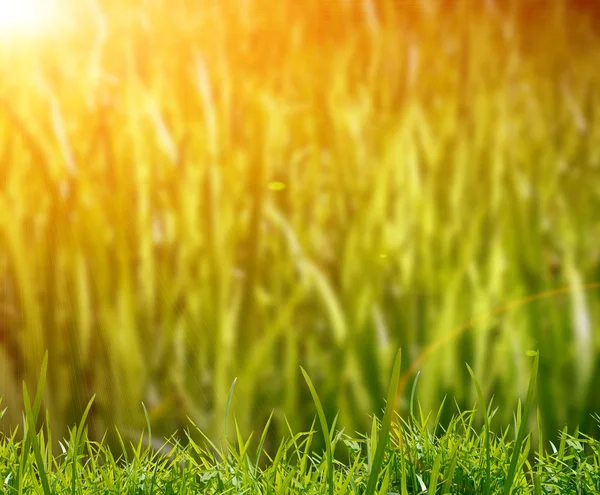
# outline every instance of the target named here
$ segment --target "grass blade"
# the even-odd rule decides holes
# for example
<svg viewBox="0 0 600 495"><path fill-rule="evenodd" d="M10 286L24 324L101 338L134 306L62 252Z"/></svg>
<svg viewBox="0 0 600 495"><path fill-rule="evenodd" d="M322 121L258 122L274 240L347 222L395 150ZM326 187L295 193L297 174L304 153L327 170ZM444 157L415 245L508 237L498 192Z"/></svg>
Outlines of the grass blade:
<svg viewBox="0 0 600 495"><path fill-rule="evenodd" d="M37 436L36 429L36 420L32 408L26 385L23 382L23 393L26 418L29 436L33 450L34 455L38 468L39 476L44 495L51 495L52 493L49 484Z"/></svg>
<svg viewBox="0 0 600 495"><path fill-rule="evenodd" d="M227 441L228 435L228 415L236 382L237 382L237 376L233 381L231 386L229 392L226 404L225 412L224 417L224 436Z"/></svg>
<svg viewBox="0 0 600 495"><path fill-rule="evenodd" d="M394 407L394 401L396 394L400 375L401 363L401 349L398 349L395 359L388 393L387 401L376 451L373 459L365 493L365 495L374 495L376 490L376 483L382 466L385 449L388 441Z"/></svg>
<svg viewBox="0 0 600 495"><path fill-rule="evenodd" d="M333 474L333 457L330 438L330 433L327 425L327 421L325 415L322 405L316 390L309 376L301 366L301 371L306 381L314 401L323 432L326 449L327 463L327 475L328 491L329 495L334 495Z"/></svg>
<svg viewBox="0 0 600 495"><path fill-rule="evenodd" d="M525 436L526 428L534 397L539 363L539 352L528 351L527 355L534 356L534 362L525 404L519 426L517 435L505 484L503 493L506 495L510 495L515 477L521 449Z"/></svg>
<svg viewBox="0 0 600 495"><path fill-rule="evenodd" d="M482 391L471 367L467 363L466 365L476 388L478 398L482 412L484 422L485 438L485 449L486 457L485 474L483 490L483 495L489 495L490 491L491 458L491 451L489 435L489 419L484 397Z"/></svg>

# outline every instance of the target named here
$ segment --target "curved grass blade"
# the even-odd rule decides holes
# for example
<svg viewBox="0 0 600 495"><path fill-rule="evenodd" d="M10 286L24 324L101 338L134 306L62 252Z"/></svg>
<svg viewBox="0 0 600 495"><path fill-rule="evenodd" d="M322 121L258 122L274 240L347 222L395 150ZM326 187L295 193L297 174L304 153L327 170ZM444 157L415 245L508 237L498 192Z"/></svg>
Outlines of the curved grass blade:
<svg viewBox="0 0 600 495"><path fill-rule="evenodd" d="M346 480L341 487L339 491L339 495L344 495L347 493L349 484L353 480L355 471L356 471L360 464L362 460L360 456L356 456L356 458L352 466L347 475Z"/></svg>
<svg viewBox="0 0 600 495"><path fill-rule="evenodd" d="M76 431L74 443L72 451L73 451L72 468L72 477L71 494L76 495L77 491L76 489L77 471L77 461L79 454L81 437L83 433L88 414L95 399L95 393L90 400L81 418L79 426Z"/></svg>
<svg viewBox="0 0 600 495"><path fill-rule="evenodd" d="M228 414L231 403L232 398L236 382L237 382L237 376L233 381L231 386L229 392L224 415L224 436L227 441L228 435Z"/></svg>
<svg viewBox="0 0 600 495"><path fill-rule="evenodd" d="M525 436L526 428L534 397L539 363L539 352L532 351L528 351L527 356L534 356L534 362L525 404L522 416L518 427L518 431L505 484L503 493L506 495L510 495L516 472L517 466L520 456L521 449Z"/></svg>
<svg viewBox="0 0 600 495"><path fill-rule="evenodd" d="M434 463L432 467L430 480L429 487L427 493L429 495L436 495L438 486L438 479L440 475L440 469L443 455L443 451L440 449L435 458Z"/></svg>
<svg viewBox="0 0 600 495"><path fill-rule="evenodd" d="M419 370L416 375L412 386L409 405L410 415L411 418L414 418L414 397L416 389L416 388L420 374L420 370Z"/></svg>
<svg viewBox="0 0 600 495"><path fill-rule="evenodd" d="M394 402L399 382L401 363L401 349L399 349L396 355L389 387L387 401L383 419L381 425L381 430L374 458L372 464L365 492L365 495L374 495L375 493L377 480L382 466L385 448L389 439L389 435L394 407Z"/></svg>
<svg viewBox="0 0 600 495"><path fill-rule="evenodd" d="M120 433L117 427L115 425L115 430L117 438L123 454L123 458L124 458L126 463L129 464L129 458L126 447L121 434Z"/></svg>
<svg viewBox="0 0 600 495"><path fill-rule="evenodd" d="M270 426L274 412L274 410L272 410L267 421L262 433L257 450L256 455L255 475L257 474L259 466L260 458L262 454L268 430Z"/></svg>
<svg viewBox="0 0 600 495"><path fill-rule="evenodd" d="M484 420L485 440L485 448L486 458L485 475L483 491L482 490L483 495L489 495L490 491L491 460L491 451L489 435L490 428L489 425L489 419L483 394L473 371L467 363L466 365L476 388L477 393Z"/></svg>
<svg viewBox="0 0 600 495"><path fill-rule="evenodd" d="M23 381L23 392L25 411L24 417L27 435L24 439L24 445L21 454L21 462L19 463L18 480L18 493L21 495L23 488L23 481L25 465L30 446L33 445L34 455L38 464L39 464L40 476L44 493L51 493L41 455L40 447L37 441L36 426L46 381L48 361L48 350L44 355L36 392L34 404L32 409L26 385Z"/></svg>
<svg viewBox="0 0 600 495"><path fill-rule="evenodd" d="M543 473L543 463L542 461L544 457L544 444L543 433L541 425L541 415L538 407L537 414L538 444L538 462L537 471L534 475L534 489L535 495L542 495L541 481Z"/></svg>
<svg viewBox="0 0 600 495"><path fill-rule="evenodd" d="M152 433L151 424L148 412L146 407L144 403L142 402L142 406L148 430L148 446L145 452L144 456L147 456L150 451L152 447Z"/></svg>
<svg viewBox="0 0 600 495"><path fill-rule="evenodd" d="M25 410L26 410L25 414L28 427L27 428L35 459L38 466L38 472L44 495L51 495L52 493L49 484L36 432L36 419L33 413L30 400L25 383L23 383L23 393Z"/></svg>
<svg viewBox="0 0 600 495"><path fill-rule="evenodd" d="M45 387L46 380L47 376L48 358L48 351L46 351L43 359L42 366L36 392L35 400L33 408L33 415L34 423L37 423L37 420L41 406L42 398Z"/></svg>
<svg viewBox="0 0 600 495"><path fill-rule="evenodd" d="M333 474L333 457L329 431L324 411L316 390L309 376L304 369L305 368L300 367L303 375L308 386L316 406L323 433L326 448L327 464L327 469L328 491L329 495L334 495Z"/></svg>

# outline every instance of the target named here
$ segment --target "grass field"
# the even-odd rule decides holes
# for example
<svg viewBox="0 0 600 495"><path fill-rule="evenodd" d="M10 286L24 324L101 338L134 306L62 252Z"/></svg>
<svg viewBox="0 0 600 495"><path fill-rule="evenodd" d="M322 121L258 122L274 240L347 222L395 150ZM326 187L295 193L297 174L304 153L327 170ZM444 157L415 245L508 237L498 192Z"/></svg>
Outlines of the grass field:
<svg viewBox="0 0 600 495"><path fill-rule="evenodd" d="M206 438L197 444L189 430L199 430L193 423L185 430L188 442L185 446L176 439L169 439L157 450L152 450L152 427L147 415L147 429L136 442L121 442L122 451L115 453L102 442L91 441L87 435L86 420L93 398L88 405L79 424L70 428L68 438L60 442L60 454L52 451L52 429L47 421L37 430L46 370L44 365L33 404L26 387L23 391L25 410L22 440L17 431L0 438L0 472L5 493L40 493L47 495L69 492L74 495L98 493L132 494L243 493L260 494L397 495L449 493L494 495L600 493L599 440L565 428L556 444L551 440L552 452L545 451L538 417L539 446L535 447L526 423L532 409L539 362L538 354L532 351L533 363L526 402L519 403L513 426L498 434L490 426L497 409L487 406L475 376L469 367L480 403L480 413L474 409L456 413L445 428L439 422L442 404L433 424L420 408L417 413L412 400L407 421L395 416L392 407L387 407L381 421L374 416L370 434L354 437L327 423L318 394L309 376L304 375L318 412L319 428L296 434L291 430L271 453L264 448L271 417L264 426L256 451L250 447L251 437L243 437L236 422L235 440L229 440L226 433L220 447ZM388 404L392 404L400 376L401 354L397 352L388 393ZM348 463L338 462L335 452L343 444L349 453ZM324 438L326 449L322 454L313 449L315 436ZM481 413L484 417L484 427L480 430L474 427L474 417Z"/></svg>
<svg viewBox="0 0 600 495"><path fill-rule="evenodd" d="M21 420L20 380L34 386L46 348L50 362L45 400L57 439L68 434L60 425L77 423L92 393L97 395L89 414L90 436L97 440L115 424L126 438L138 438L145 424L144 401L157 438L187 427L189 418L213 440L221 438L230 387L237 376L232 409L242 432L260 431L276 407L268 439L275 446L288 432L284 413L293 431L308 431L315 412L299 366L306 368L319 392L329 424L337 412L347 431L366 431L368 415L381 410L394 350L402 346L408 385L416 378L411 363L419 363L419 396L424 411L435 410L447 393L466 411L478 400L463 362L470 362L486 397L495 396L498 423L511 424L515 401L527 390L527 349L540 349L538 396L541 423L549 438L566 424L592 435L597 429L599 367L597 322L600 315L599 288L585 285L600 281L600 36L589 15L566 8L566 2L509 1L503 9L491 1L458 1L454 7L438 2L319 2L207 1L145 2L76 3L77 22L40 34L37 39L0 40L0 366L5 403L4 432ZM407 413L410 385L398 395L397 411ZM450 339L453 329L481 314L472 326ZM423 351L436 342L444 343L422 362ZM445 408L439 422L450 425L452 412ZM528 302L527 296L567 288ZM293 475L305 476L310 462Z"/></svg>

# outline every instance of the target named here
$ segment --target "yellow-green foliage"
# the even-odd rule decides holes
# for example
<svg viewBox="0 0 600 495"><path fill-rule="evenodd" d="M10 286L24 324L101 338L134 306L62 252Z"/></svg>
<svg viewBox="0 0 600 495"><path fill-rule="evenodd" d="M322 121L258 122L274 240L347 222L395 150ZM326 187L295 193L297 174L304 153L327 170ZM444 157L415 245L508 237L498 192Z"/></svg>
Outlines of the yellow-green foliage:
<svg viewBox="0 0 600 495"><path fill-rule="evenodd" d="M93 435L114 424L136 436L145 423L141 402L146 404L155 430L168 434L187 424L187 416L213 437L220 435L230 383L238 376L233 409L243 431L262 426L274 406L277 436L286 430L283 412L294 428L308 428L313 412L299 369L304 365L320 391L326 417L341 409L340 424L363 428L370 412L380 411L393 350L403 347L405 369L430 345L467 320L512 300L564 285L572 290L496 313L445 344L421 365L420 397L427 411L449 390L467 408L476 401L462 362L470 361L486 395L497 393L501 417L510 422L512 399L526 391L524 348L541 349L539 388L545 426L552 432L569 419L592 428L586 411L598 409L598 397L587 393L597 379L595 323L600 315L598 291L584 289L599 276L600 200L600 41L588 17L566 10L562 0L534 9L534 2L443 2L226 0L77 3L76 23L19 43L0 45L0 359L7 364L1 382L12 405L22 376L31 384L46 348L50 357L47 399L52 416L74 423L94 393L98 394L88 417ZM19 406L7 412L18 421Z"/></svg>

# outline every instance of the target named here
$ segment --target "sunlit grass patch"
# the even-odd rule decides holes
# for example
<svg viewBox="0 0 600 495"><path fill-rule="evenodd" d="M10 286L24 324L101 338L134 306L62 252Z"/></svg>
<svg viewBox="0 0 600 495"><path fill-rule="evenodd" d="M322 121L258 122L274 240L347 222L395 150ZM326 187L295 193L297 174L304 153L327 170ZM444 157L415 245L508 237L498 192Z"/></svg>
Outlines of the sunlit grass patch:
<svg viewBox="0 0 600 495"><path fill-rule="evenodd" d="M600 51L597 31L575 12L561 17L561 2L533 11L535 25L520 1L505 11L497 2L481 2L466 23L463 11L439 9L436 2L406 2L401 12L393 1L365 2L379 7L365 13L356 2L244 2L222 0L197 10L194 2L86 2L76 26L49 39L3 51L0 84L0 270L0 319L7 381L17 390L23 377L30 387L46 346L50 348L49 394L56 439L65 418L76 422L88 403L82 398L98 392L89 417L90 437L97 440L108 425L119 424L126 443L147 424L138 404L145 403L156 433L182 429L190 416L213 441L220 435L229 385L238 376L235 412L241 431L260 430L274 406L278 408L265 442L272 447L287 428L282 409L299 432L312 422L311 396L302 386L301 364L312 376L328 420L340 409L339 423L351 430L366 430L368 413L381 409L391 353L402 344L405 372L417 361L421 370L420 397L426 411L433 408L447 392L465 409L478 400L462 362L471 362L484 394L497 393L498 421L512 421L511 401L525 389L526 348L541 347L540 419L549 433L569 422L591 432L597 427L586 412L598 409L597 333L593 331L600 309L598 291L583 288L598 276L600 125L597 119ZM498 306L558 287L568 291L493 315L451 340L443 340L461 324ZM444 342L428 360L418 360L434 342ZM6 422L19 423L19 408L8 410ZM398 405L407 412L407 393ZM120 444L111 429L111 447Z"/></svg>

